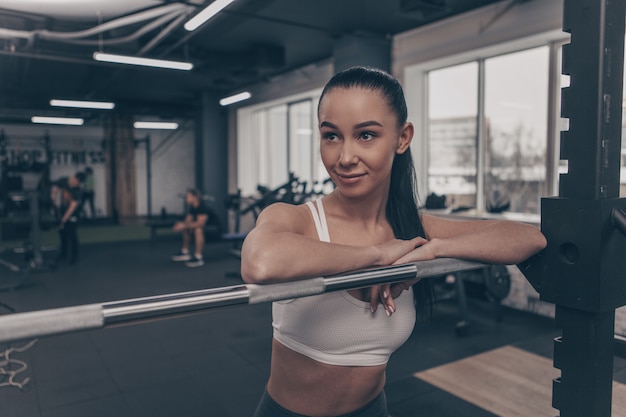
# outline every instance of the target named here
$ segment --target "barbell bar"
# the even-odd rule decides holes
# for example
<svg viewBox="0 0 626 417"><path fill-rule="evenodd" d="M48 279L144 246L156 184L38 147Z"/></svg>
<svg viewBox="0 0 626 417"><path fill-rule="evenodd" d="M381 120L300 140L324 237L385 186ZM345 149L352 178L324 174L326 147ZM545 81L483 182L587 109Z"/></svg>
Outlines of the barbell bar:
<svg viewBox="0 0 626 417"><path fill-rule="evenodd" d="M245 284L115 301L9 314L0 316L0 343L114 326L155 319L191 314L214 308L247 304L255 304L294 298L316 295L329 292L360 288L418 278L426 278L458 272L483 268L489 265L483 263L452 258L437 259L406 264L363 269L334 275L272 284Z"/></svg>

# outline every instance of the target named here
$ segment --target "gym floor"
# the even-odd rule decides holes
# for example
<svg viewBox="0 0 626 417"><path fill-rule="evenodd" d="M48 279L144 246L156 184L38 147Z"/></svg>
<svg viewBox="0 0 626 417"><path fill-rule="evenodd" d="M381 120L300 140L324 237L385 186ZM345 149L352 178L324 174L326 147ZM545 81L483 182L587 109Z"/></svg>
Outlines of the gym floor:
<svg viewBox="0 0 626 417"><path fill-rule="evenodd" d="M12 382L25 384L23 388L7 386L9 375L0 375L0 417L197 416L243 417L251 415L263 391L269 369L271 333L270 304L216 309L195 315L39 339L25 352L11 352L10 358L25 362L29 368L13 376ZM206 265L195 270L169 260L180 247L176 237L163 236L156 239L86 244L82 246L80 262L75 265L61 264L54 270L19 275L4 269L0 270L0 287L10 280L24 279L18 289L0 291L0 314L52 308L239 284L232 274L238 271L239 260L229 255L231 243L213 243L205 249ZM501 324L496 322L492 305L476 301L470 303L471 323L468 333L462 337L455 335L455 325L460 320L456 301L438 302L432 321L417 327L410 339L392 358L389 364L386 392L392 417L487 417L495 414L415 377L416 373L506 346L511 346L551 359L553 338L560 333L550 318L503 308ZM626 382L626 360L615 357L615 381ZM0 344L0 366L6 351L10 346ZM31 341L27 340L10 345L19 349ZM20 366L15 363L3 369L19 370Z"/></svg>

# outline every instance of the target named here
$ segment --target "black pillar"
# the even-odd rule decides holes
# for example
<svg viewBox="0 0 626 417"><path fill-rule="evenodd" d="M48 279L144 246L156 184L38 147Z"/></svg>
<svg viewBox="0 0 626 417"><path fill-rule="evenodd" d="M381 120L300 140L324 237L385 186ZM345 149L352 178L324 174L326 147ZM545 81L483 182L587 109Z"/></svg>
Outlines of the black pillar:
<svg viewBox="0 0 626 417"><path fill-rule="evenodd" d="M227 219L225 205L227 196L228 176L227 165L228 157L227 112L219 103L220 95L214 93L206 92L202 94L202 107L197 125L196 142L196 159L195 163L196 171L196 187L206 194L211 195L215 200L210 204L216 212L222 225L226 229Z"/></svg>
<svg viewBox="0 0 626 417"><path fill-rule="evenodd" d="M540 291L542 299L556 303L556 322L563 330L562 337L556 339L554 347L554 366L562 371L553 384L553 406L560 411L560 417L611 417L615 308L626 304L626 285L623 281L625 239L611 224L612 208L625 206L624 199L619 199L620 172L622 79L623 75L625 0L564 0L564 31L571 33L571 42L563 47L563 73L570 75L570 86L562 90L562 116L569 119L569 130L562 133L561 158L568 161L568 173L561 176L559 198L542 200L542 228L548 240Z"/></svg>
<svg viewBox="0 0 626 417"><path fill-rule="evenodd" d="M613 361L613 346L615 310L604 312L592 313L560 306L556 307L556 323L562 330L562 336L556 339L554 343L554 366L561 370L561 376L553 381L553 394L552 405L561 412L561 417L571 416L606 417L611 417Z"/></svg>

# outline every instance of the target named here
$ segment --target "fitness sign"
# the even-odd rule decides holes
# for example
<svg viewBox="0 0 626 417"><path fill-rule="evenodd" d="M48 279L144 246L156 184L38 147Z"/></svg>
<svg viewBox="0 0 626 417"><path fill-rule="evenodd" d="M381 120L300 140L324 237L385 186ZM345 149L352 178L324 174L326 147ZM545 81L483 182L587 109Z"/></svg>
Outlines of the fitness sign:
<svg viewBox="0 0 626 417"><path fill-rule="evenodd" d="M83 165L87 164L91 165L105 163L105 158L103 150L51 150L49 160L47 160L46 153L43 149L24 149L8 148L6 151L5 160L8 166L28 166L40 164L45 164L62 166L71 165Z"/></svg>
<svg viewBox="0 0 626 417"><path fill-rule="evenodd" d="M91 164L89 165L104 163L105 161L104 152L100 150L84 150L80 151L51 151L51 165L64 165Z"/></svg>

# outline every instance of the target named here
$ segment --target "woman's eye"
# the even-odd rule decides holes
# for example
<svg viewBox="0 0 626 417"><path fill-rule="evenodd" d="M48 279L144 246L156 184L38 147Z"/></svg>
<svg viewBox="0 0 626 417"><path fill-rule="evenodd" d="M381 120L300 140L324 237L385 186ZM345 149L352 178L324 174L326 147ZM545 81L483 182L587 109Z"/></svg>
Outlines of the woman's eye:
<svg viewBox="0 0 626 417"><path fill-rule="evenodd" d="M327 132L322 135L324 139L331 141L333 141L337 139L338 137L335 133L331 132Z"/></svg>
<svg viewBox="0 0 626 417"><path fill-rule="evenodd" d="M375 138L375 134L372 132L362 132L359 136L360 139L366 141L367 141L371 140Z"/></svg>

